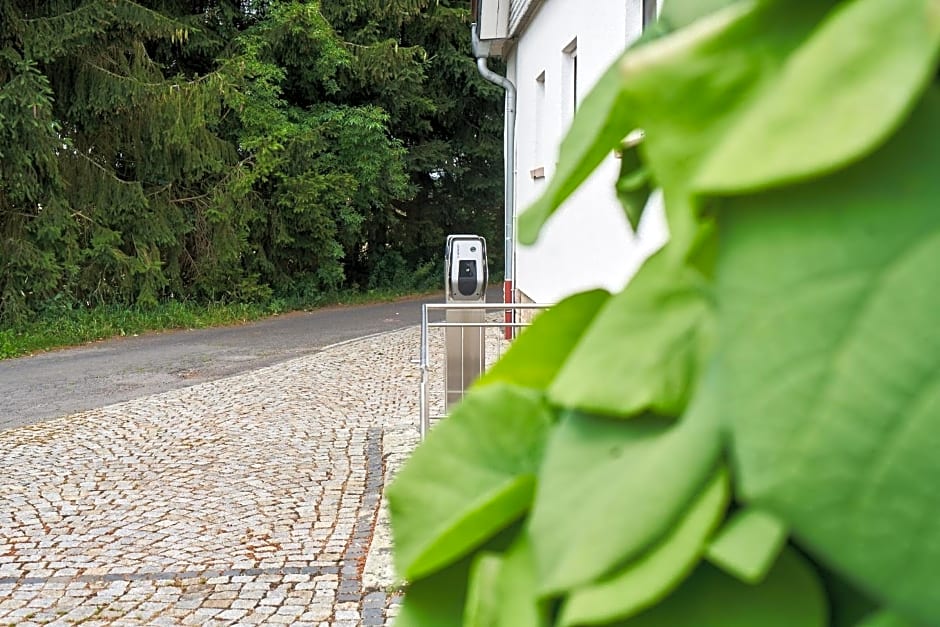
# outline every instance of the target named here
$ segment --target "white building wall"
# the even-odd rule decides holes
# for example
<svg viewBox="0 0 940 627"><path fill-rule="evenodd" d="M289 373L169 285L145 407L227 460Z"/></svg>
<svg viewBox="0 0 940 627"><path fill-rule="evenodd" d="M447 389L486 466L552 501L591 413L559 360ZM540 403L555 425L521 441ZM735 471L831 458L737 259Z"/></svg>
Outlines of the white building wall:
<svg viewBox="0 0 940 627"><path fill-rule="evenodd" d="M577 71L576 99L580 101L631 40L639 36L642 28L642 0L545 0L529 22L506 58L509 76L518 89L516 143L516 212L524 210L545 190L547 182L555 171L559 145L571 118L573 61L570 46L576 41ZM661 246L667 237L665 221L657 201L647 211L637 237L632 233L613 188L619 171L619 161L612 154L583 186L552 217L535 246L516 248L516 288L535 302L553 302L578 291L599 287L615 291L621 289L646 257Z"/></svg>

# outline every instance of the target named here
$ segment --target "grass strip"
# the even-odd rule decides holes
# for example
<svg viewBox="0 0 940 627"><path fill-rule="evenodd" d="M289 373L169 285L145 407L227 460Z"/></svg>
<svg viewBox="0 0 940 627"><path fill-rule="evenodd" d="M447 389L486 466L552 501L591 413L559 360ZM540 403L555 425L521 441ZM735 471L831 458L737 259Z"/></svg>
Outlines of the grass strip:
<svg viewBox="0 0 940 627"><path fill-rule="evenodd" d="M421 294L409 291L391 290L374 290L366 292L341 292L319 296L313 301L275 299L262 303L200 303L188 301L167 301L152 307L104 305L95 307L63 308L46 311L34 319L0 328L0 360L68 346L73 346L115 337L132 336L150 332L179 329L194 329L241 324L292 311L307 311L328 306L378 303Z"/></svg>

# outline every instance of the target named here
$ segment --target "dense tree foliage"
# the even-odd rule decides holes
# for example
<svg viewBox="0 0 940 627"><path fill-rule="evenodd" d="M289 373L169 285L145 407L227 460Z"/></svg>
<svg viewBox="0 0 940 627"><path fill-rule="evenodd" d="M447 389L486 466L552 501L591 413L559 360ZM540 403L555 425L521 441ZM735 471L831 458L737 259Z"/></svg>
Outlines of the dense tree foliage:
<svg viewBox="0 0 940 627"><path fill-rule="evenodd" d="M276 293L309 297L324 291L353 287L408 286L424 276L434 281L443 235L452 230L474 230L494 237L500 214L501 94L476 76L468 45L469 2L413 0L332 2L196 0L0 0L0 321L23 319L52 304L153 303L164 298L257 299Z"/></svg>
<svg viewBox="0 0 940 627"><path fill-rule="evenodd" d="M940 625L940 493L934 487L940 468L940 332L936 323L940 258L940 182L935 173L940 160L940 2L928 0L666 0L658 23L615 62L582 101L543 195L518 219L520 241L531 244L559 206L613 150L622 150L618 191L632 224L640 222L650 188L661 189L671 238L616 295L599 290L571 296L539 316L412 455L388 490L398 571L409 584L396 627L921 627ZM643 140L622 145L639 128Z"/></svg>

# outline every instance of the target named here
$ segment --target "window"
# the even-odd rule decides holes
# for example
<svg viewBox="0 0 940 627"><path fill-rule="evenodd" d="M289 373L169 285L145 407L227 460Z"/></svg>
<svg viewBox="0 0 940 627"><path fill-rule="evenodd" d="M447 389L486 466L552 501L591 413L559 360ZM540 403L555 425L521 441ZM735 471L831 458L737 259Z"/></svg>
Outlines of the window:
<svg viewBox="0 0 940 627"><path fill-rule="evenodd" d="M563 49L562 102L562 116L563 128L567 129L572 120L577 109L578 99L578 60L577 37Z"/></svg>
<svg viewBox="0 0 940 627"><path fill-rule="evenodd" d="M545 101L546 97L545 74L544 70L536 77L535 92L535 127L534 131L535 149L534 161L537 168L544 165L545 139L544 140L545 128Z"/></svg>

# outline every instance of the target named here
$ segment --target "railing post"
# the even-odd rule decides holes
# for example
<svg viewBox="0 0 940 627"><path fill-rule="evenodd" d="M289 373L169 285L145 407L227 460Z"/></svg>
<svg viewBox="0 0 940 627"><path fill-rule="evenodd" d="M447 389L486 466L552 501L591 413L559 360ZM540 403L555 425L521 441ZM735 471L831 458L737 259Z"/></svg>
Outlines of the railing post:
<svg viewBox="0 0 940 627"><path fill-rule="evenodd" d="M508 324L504 329L504 339L509 340L513 339L515 331L513 327L508 325L514 322L516 318L514 309L508 308L504 312L504 321ZM504 303L510 305L514 303L514 295L512 279L508 278L504 282Z"/></svg>
<svg viewBox="0 0 940 627"><path fill-rule="evenodd" d="M422 308L421 335L421 342L419 359L420 375L421 376L419 401L420 407L420 436L422 440L426 437L429 423L429 400L428 395L429 371L428 356L429 352L428 343L428 305L423 303Z"/></svg>
<svg viewBox="0 0 940 627"><path fill-rule="evenodd" d="M430 416L430 357L429 334L431 328L463 333L469 328L479 335L481 343L485 341L485 329L491 328L498 329L502 327L512 330L511 337L515 337L517 329L529 326L530 322L523 323L514 315L515 321L511 322L504 320L486 321L485 312L497 313L500 309L514 314L522 310L544 310L551 307L551 304L523 303L426 303L422 305L420 358L419 362L421 371L420 392L420 433L422 441L430 429L431 418L439 419L445 417L441 415ZM431 310L448 312L482 311L484 315L483 321L475 321L456 316L456 320L447 318L443 321L431 322L428 317ZM445 414L448 403L447 395L448 390L445 365L445 379L443 383ZM485 368L485 355L481 346L478 366L481 373ZM464 367L462 358L459 366Z"/></svg>

